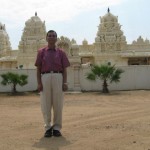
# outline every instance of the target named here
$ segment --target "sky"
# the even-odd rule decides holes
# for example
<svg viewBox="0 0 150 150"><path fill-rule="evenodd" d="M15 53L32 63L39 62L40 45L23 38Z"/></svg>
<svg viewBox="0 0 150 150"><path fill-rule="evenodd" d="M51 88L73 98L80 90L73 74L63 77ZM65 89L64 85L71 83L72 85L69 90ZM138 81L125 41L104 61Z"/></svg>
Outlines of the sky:
<svg viewBox="0 0 150 150"><path fill-rule="evenodd" d="M12 49L18 49L19 42L21 39L22 34L25 26L25 22L37 13L41 20L45 22L47 31L51 29L56 30L58 37L63 36L67 37L70 39L74 38L79 46L85 38L89 44L93 44L95 42L95 38L98 30L98 26L100 23L100 16L104 16L107 12L108 6L110 9L110 11L113 15L118 16L118 21L121 26L121 30L123 31L126 38L128 44L132 43L133 40L137 40L138 36L142 36L145 41L146 37L150 41L150 10L149 8L150 4L150 0L0 0L0 6L1 4L0 13L0 23L5 24L6 30L9 36L10 41Z"/></svg>

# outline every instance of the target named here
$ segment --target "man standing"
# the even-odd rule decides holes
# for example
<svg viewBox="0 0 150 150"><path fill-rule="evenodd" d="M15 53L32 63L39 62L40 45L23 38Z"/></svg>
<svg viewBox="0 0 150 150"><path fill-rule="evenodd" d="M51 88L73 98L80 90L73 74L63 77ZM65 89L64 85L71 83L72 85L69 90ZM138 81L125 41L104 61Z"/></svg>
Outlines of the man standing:
<svg viewBox="0 0 150 150"><path fill-rule="evenodd" d="M37 74L38 90L40 91L41 107L45 124L45 128L46 132L45 131L44 137L51 137L52 135L57 137L61 136L61 132L60 131L62 127L62 119L63 99L63 91L65 91L68 89L67 80L67 70L66 68L71 65L70 64L66 55L65 52L56 47L55 44L57 40L57 33L53 30L51 30L47 32L46 39L48 43L49 44L45 47L39 50L37 56L35 64L36 67L37 65ZM52 126L51 111L53 109L53 124Z"/></svg>

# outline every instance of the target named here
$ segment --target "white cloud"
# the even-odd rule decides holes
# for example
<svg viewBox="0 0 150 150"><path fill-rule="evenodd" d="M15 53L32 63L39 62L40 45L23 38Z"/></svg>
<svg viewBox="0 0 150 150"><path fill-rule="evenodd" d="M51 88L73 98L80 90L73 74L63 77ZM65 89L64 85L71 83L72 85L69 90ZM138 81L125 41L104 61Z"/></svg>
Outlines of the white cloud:
<svg viewBox="0 0 150 150"><path fill-rule="evenodd" d="M1 0L0 3L2 7L1 6L0 12L1 16L0 17L0 23L2 19L3 20L16 24L15 22L20 23L23 21L25 21L35 14L35 12L37 12L39 17L47 22L59 21L68 20L75 16L76 15L84 11L89 11L95 9L99 9L102 7L106 7L120 3L122 0L76 0L30 0Z"/></svg>
<svg viewBox="0 0 150 150"><path fill-rule="evenodd" d="M0 10L0 21L1 23L6 25L6 29L11 41L12 47L16 49L18 44L21 37L22 31L24 27L24 23L34 15L36 11L39 17L40 17L42 21L46 21L46 24L49 25L56 22L57 21L67 21L72 19L76 16L80 17L81 12L90 12L93 10L99 10L104 7L107 8L108 6L117 5L121 3L126 0L0 0L1 9Z"/></svg>

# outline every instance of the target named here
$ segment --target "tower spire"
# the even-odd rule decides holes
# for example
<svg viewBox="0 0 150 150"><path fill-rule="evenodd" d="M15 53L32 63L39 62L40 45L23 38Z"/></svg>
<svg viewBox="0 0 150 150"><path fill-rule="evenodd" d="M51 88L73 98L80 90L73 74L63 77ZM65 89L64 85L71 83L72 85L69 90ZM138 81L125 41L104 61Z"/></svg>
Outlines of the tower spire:
<svg viewBox="0 0 150 150"><path fill-rule="evenodd" d="M109 6L107 11L109 14L110 11Z"/></svg>

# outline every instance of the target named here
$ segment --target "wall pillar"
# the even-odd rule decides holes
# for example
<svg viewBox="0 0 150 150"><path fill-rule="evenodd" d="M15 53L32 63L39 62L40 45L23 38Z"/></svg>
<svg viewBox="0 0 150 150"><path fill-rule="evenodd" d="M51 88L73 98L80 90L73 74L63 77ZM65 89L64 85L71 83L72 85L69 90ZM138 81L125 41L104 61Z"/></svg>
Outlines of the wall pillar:
<svg viewBox="0 0 150 150"><path fill-rule="evenodd" d="M74 65L74 91L81 91L80 80L79 72L80 70L80 65Z"/></svg>

